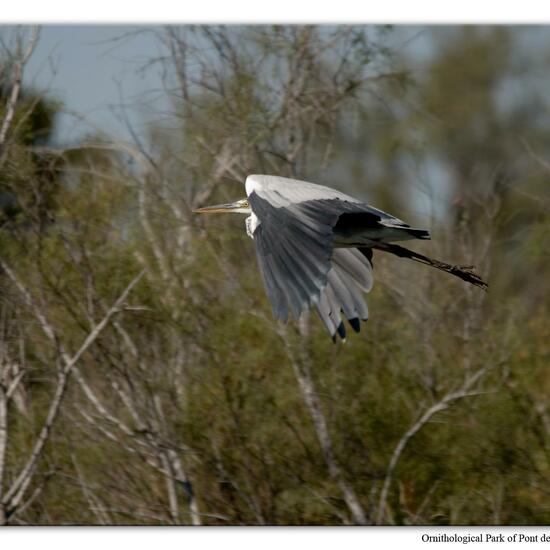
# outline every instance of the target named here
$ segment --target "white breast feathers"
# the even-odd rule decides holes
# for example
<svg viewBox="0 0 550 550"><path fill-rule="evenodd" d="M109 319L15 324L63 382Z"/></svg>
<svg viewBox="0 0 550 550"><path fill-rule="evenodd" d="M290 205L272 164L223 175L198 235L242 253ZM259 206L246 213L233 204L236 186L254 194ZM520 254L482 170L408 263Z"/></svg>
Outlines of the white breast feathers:
<svg viewBox="0 0 550 550"><path fill-rule="evenodd" d="M259 221L257 217L253 212L249 217L247 217L245 221L247 234L250 238L253 238L253 234L258 225L259 225Z"/></svg>

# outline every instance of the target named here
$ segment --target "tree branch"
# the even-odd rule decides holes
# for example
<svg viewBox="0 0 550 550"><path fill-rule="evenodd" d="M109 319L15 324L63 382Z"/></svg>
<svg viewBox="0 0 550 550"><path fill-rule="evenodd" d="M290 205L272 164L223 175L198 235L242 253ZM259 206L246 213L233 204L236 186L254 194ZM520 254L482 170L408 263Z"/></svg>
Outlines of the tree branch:
<svg viewBox="0 0 550 550"><path fill-rule="evenodd" d="M109 322L112 316L119 311L130 292L143 276L144 271L140 272L127 286L99 323L90 332L76 353L71 356L65 351L62 344L58 343L55 331L27 289L4 260L0 259L0 266L21 294L25 303L36 317L43 331L52 342L59 345L63 365L58 374L57 385L44 422L35 442L31 453L22 469L5 495L1 495L1 504L12 514L21 501L27 488L31 481L38 462L42 455L46 444L49 438L54 424L58 416L62 400L65 394L69 377L74 367L86 351L95 341Z"/></svg>
<svg viewBox="0 0 550 550"><path fill-rule="evenodd" d="M26 49L22 53L19 41L17 47L16 58L14 66L14 77L11 92L6 105L6 111L0 127L0 158L3 157L4 147L9 129L12 123L14 116L21 89L24 68L35 48L39 35L39 27L35 25L32 29L32 34Z"/></svg>
<svg viewBox="0 0 550 550"><path fill-rule="evenodd" d="M471 392L470 389L480 378L486 371L486 367L483 367L465 380L462 386L459 390L447 393L440 401L427 408L421 416L412 424L399 441L395 447L388 465L384 482L380 495L376 519L376 524L381 524L384 518L387 499L394 471L400 458L410 439L428 423L434 415L448 408L452 402L462 398L475 395L479 395L480 392Z"/></svg>
<svg viewBox="0 0 550 550"><path fill-rule="evenodd" d="M341 468L336 458L332 441L318 394L315 390L309 367L309 358L303 353L296 357L284 327L278 326L278 332L282 337L304 400L311 416L317 436L331 479L337 483L355 524L364 525L368 523L367 517L352 487L342 474ZM305 331L305 323L300 323L302 335Z"/></svg>

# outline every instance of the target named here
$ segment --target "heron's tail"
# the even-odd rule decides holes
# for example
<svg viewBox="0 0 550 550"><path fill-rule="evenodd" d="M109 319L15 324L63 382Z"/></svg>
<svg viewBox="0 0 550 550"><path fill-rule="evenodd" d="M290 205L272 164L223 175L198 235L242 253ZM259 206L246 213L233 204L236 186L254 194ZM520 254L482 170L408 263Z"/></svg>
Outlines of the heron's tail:
<svg viewBox="0 0 550 550"><path fill-rule="evenodd" d="M429 265L458 277L467 282L486 290L489 286L480 276L475 273L473 266L465 266L453 265L436 260L405 248L401 246L390 243L377 243L373 248L394 254L399 257L407 258L424 264Z"/></svg>

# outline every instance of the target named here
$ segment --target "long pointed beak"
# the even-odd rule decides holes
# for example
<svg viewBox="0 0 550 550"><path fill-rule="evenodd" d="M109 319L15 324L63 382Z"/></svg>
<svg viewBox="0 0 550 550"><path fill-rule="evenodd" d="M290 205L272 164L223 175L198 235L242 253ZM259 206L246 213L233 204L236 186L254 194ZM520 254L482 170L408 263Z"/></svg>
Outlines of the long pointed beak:
<svg viewBox="0 0 550 550"><path fill-rule="evenodd" d="M229 212L240 207L239 202L230 203L210 206L205 207L192 210L195 213L220 213Z"/></svg>

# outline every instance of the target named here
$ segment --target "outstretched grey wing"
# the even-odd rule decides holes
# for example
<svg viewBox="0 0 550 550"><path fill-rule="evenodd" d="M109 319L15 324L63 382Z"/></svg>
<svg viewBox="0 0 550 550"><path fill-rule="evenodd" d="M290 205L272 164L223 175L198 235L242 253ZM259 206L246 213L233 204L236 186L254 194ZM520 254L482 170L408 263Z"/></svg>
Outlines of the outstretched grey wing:
<svg viewBox="0 0 550 550"><path fill-rule="evenodd" d="M365 255L355 249L333 249L333 229L342 214L362 212L365 216L371 215L379 221L380 217L368 210L367 205L348 202L339 198L308 200L294 203L279 196L276 201L271 201L253 192L249 196L249 202L253 212L260 221L253 234L260 269L275 317L287 322L289 309L296 319L306 309L316 306L322 320L332 336L337 332L345 338L345 330L340 314L342 310L354 329L359 331L359 320L368 318L368 310L361 293L368 292L372 286L372 265Z"/></svg>

